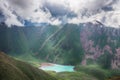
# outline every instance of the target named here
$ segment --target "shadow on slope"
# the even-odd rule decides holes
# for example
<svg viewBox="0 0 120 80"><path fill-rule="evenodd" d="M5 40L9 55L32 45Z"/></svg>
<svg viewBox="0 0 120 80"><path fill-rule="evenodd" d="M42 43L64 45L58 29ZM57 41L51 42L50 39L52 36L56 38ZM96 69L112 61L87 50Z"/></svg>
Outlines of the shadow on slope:
<svg viewBox="0 0 120 80"><path fill-rule="evenodd" d="M27 63L16 60L8 56L1 52L0 53L0 80L57 80L57 79L51 76L43 71L31 66L32 65L27 64Z"/></svg>

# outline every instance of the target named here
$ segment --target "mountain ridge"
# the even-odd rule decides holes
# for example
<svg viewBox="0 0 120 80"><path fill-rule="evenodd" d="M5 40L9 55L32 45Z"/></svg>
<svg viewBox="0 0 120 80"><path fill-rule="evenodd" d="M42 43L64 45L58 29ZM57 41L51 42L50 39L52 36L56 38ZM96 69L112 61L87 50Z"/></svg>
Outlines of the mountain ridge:
<svg viewBox="0 0 120 80"><path fill-rule="evenodd" d="M104 26L106 25L101 25L100 23L96 24L89 22L90 23L78 24L80 25L71 24L67 24L63 26L60 29L60 26L53 26L51 25L43 27L15 27L7 28L7 25L5 29L4 26L5 25L0 25L1 26L2 26L0 30L0 44L1 42L0 50L5 52L9 54L12 54L19 53L19 55L25 54L32 53L31 55L36 58L39 59L49 62L57 63L62 64L66 64L75 65L79 64L86 65L89 63L96 64L96 63L102 65L102 67L107 68L119 68L119 58L120 40L120 30L119 28L115 28ZM107 60L105 59L108 58Z"/></svg>

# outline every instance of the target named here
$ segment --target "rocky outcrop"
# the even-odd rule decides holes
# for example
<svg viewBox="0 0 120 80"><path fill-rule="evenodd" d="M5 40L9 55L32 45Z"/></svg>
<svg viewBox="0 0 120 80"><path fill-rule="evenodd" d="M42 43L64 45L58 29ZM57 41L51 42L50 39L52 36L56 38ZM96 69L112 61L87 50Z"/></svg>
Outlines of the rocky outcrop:
<svg viewBox="0 0 120 80"><path fill-rule="evenodd" d="M85 53L84 52L84 57L82 63L80 64L85 65L86 65L87 61L87 59L93 59L95 61L102 55L106 53L106 52L110 54L110 56L111 54L113 58L111 58L111 68L119 68L120 66L120 42L119 44L120 38L120 29L111 28L105 27L102 25L102 27L99 25L95 25L91 23L87 23L89 24L85 24L82 29L80 33L81 34L80 37L82 45L83 48Z"/></svg>

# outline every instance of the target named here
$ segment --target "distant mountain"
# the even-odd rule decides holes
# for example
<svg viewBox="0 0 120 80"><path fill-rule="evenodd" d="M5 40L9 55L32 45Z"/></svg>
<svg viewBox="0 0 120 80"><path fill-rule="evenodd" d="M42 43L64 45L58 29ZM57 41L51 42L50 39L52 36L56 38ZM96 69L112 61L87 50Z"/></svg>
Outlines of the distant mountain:
<svg viewBox="0 0 120 80"><path fill-rule="evenodd" d="M0 11L0 23L5 21L5 17Z"/></svg>
<svg viewBox="0 0 120 80"><path fill-rule="evenodd" d="M67 24L63 26L57 26L49 25L42 27L13 27L9 28L3 24L0 24L0 50L5 52L8 54L16 55L27 54L32 54L35 58L50 62L62 64L76 65L79 64L85 65L94 64L98 64L102 66L104 68L120 68L120 30L119 28L115 28L107 27L105 25L98 21L94 22L96 23L85 23L77 25L73 24Z"/></svg>
<svg viewBox="0 0 120 80"><path fill-rule="evenodd" d="M49 75L43 71L31 66L32 65L27 64L27 63L16 60L12 58L1 52L0 53L0 80L57 80L57 79Z"/></svg>

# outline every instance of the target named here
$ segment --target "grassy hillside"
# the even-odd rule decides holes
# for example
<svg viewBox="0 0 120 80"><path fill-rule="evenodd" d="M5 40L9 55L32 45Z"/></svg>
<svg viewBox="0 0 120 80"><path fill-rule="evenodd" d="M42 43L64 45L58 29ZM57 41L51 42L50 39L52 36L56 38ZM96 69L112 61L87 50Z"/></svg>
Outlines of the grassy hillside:
<svg viewBox="0 0 120 80"><path fill-rule="evenodd" d="M31 65L28 64L24 62L18 61L8 56L1 52L0 53L0 80L57 80L57 79L51 76L43 71L31 66Z"/></svg>
<svg viewBox="0 0 120 80"><path fill-rule="evenodd" d="M99 80L119 80L120 78L120 70L118 70L120 69L116 70L112 69L114 70L108 69L104 69L97 65L94 65L84 66L78 65L80 66L76 66L75 69L77 72L81 72L95 77Z"/></svg>
<svg viewBox="0 0 120 80"><path fill-rule="evenodd" d="M90 75L83 72L62 72L58 73L52 72L48 72L48 73L57 78L60 80L99 80L93 76Z"/></svg>

